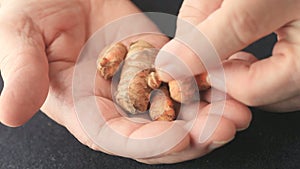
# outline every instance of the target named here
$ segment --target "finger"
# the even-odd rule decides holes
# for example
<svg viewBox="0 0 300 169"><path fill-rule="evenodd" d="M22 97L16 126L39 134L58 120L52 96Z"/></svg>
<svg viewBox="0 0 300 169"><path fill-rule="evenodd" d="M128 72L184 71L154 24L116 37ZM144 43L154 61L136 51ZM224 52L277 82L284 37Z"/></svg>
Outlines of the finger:
<svg viewBox="0 0 300 169"><path fill-rule="evenodd" d="M287 112L291 112L300 110L300 96L296 96L276 103L268 105L266 105L259 107L261 109L267 111L274 112L278 112L282 113Z"/></svg>
<svg viewBox="0 0 300 169"><path fill-rule="evenodd" d="M180 151L188 147L189 143L189 136L183 128L181 124L174 122L173 123L167 122L151 122L144 124L139 123L135 120L133 121L127 118L121 117L122 118L109 120L101 129L97 138L104 138L105 135L105 140L101 139L98 143L99 146L108 151L121 156L133 158L143 158L154 157L172 151Z"/></svg>
<svg viewBox="0 0 300 169"><path fill-rule="evenodd" d="M269 10L266 14L265 10L275 1L268 0L266 1L240 1L233 5L232 6L232 1L225 1L220 9L214 13L207 19L197 26L200 31L207 36L218 52L221 58L223 59L228 57L237 51L242 49L251 43L258 39L271 33L290 21L294 20L298 13L295 4L299 5L299 2L294 1L296 4L288 3L278 0L276 4L272 5L272 10ZM274 17L275 15L277 19L269 19ZM222 35L226 35L226 37L222 37ZM223 45L225 44L231 44L229 45ZM214 33L217 31L219 33Z"/></svg>
<svg viewBox="0 0 300 169"><path fill-rule="evenodd" d="M188 125L192 126L190 132L191 142L190 146L182 151L154 158L144 159L138 159L138 161L149 164L172 163L180 162L197 158L202 156L215 149L220 147L229 142L233 139L237 128L241 128L246 127L249 125L251 118L251 114L248 108L232 100L226 101L224 111L221 117L219 112L210 112L211 105L204 107L200 104L199 110L199 114L196 119L196 121L191 120ZM203 133L203 130L208 126L215 126L210 129L214 129L208 140L202 143L199 143L199 139ZM219 102L215 104L224 104ZM184 112L187 114L191 112ZM234 117L238 115L240 117ZM219 123L214 123L217 121Z"/></svg>
<svg viewBox="0 0 300 169"><path fill-rule="evenodd" d="M202 112L205 112L201 115L220 115L225 118L231 121L235 126L238 131L240 131L246 129L250 124L252 117L252 115L250 109L244 105L232 99L228 99L230 100L223 101L219 101L211 103L211 104L203 109ZM223 113L212 111L211 112L213 106L218 107L222 107L222 105L224 105L224 109Z"/></svg>
<svg viewBox="0 0 300 169"><path fill-rule="evenodd" d="M199 112L200 112L195 122L192 120L189 122L192 127L190 131L191 143L190 147L180 152L168 154L168 155L147 159L139 159L138 161L145 163L151 164L166 163L171 163L180 162L200 157L215 149L220 147L227 143L233 139L236 131L236 129L240 129L248 127L251 119L251 114L249 110L244 106L232 100L226 102L223 114L220 117L220 112L210 112L211 105L203 107L200 103ZM199 143L199 139L201 135L207 126L214 126L212 125L217 125L211 128L211 129L215 128L208 140L203 143ZM184 112L187 116L192 112ZM221 101L215 104L223 104ZM188 109L183 108L184 111ZM218 123L214 122L218 121Z"/></svg>
<svg viewBox="0 0 300 169"><path fill-rule="evenodd" d="M75 103L77 117L81 126L79 131L74 130L74 127L68 130L73 131L77 138L93 148L93 149L100 150L121 156L133 158L155 156L165 153L171 150L174 151L178 151L188 146L189 141L185 140L189 138L182 125L180 122L151 122L150 120L139 117L128 118L128 115L124 114L120 108L111 101L103 98L97 99L97 106L94 105L94 97L81 98L82 99ZM83 136L79 133L80 130L85 131ZM64 123L71 126L72 121ZM161 145L161 140L165 140L167 141ZM91 138L88 140L84 139L86 138Z"/></svg>
<svg viewBox="0 0 300 169"><path fill-rule="evenodd" d="M0 57L1 61L0 66L4 82L4 87L0 99L0 122L9 126L18 126L23 124L37 112L43 103L48 93L48 84L49 86L47 59L45 55L42 37L36 30L30 20L10 18L9 20L1 20L0 27Z"/></svg>
<svg viewBox="0 0 300 169"><path fill-rule="evenodd" d="M184 0L182 5L180 9L178 17L181 19L191 23L195 25L206 19L211 13L220 7L223 1L224 0L209 0L211 1L203 0Z"/></svg>
<svg viewBox="0 0 300 169"><path fill-rule="evenodd" d="M221 91L215 89L211 89L203 93L202 98L208 102L211 103L203 112L209 112L209 108L213 107L212 106L212 105L217 107L220 106L224 105L224 106L225 111L221 115L234 123L238 131L244 130L244 129L248 128L249 125L252 117L251 112L246 106L235 100L229 95L224 93ZM217 115L215 112L211 112L212 114L216 114Z"/></svg>
<svg viewBox="0 0 300 169"><path fill-rule="evenodd" d="M227 61L223 64L225 72L227 92L234 98L250 106L258 106L272 104L277 102L281 100L284 100L297 95L298 89L298 77L292 73L297 72L298 68L294 61L298 59L293 56L288 56L285 54L278 53L277 55L275 52L273 56L263 60L252 63L244 60L235 59L231 59ZM220 89L224 88L222 83L215 83L214 87ZM287 45L285 48L289 48Z"/></svg>
<svg viewBox="0 0 300 169"><path fill-rule="evenodd" d="M185 134L187 129L182 130L185 123L179 122L181 121L171 123L165 122L139 123L135 120L122 117L116 118L110 118L114 113L107 110L114 110L109 106L99 106L102 116L107 119L106 124L99 128L96 137L91 139L96 142L91 143L100 147L95 149L100 149L110 153L133 158L138 158L144 156L149 156L153 155L153 157L139 160L137 160L146 163L172 163L194 158L205 154L215 148L219 147L232 139L236 129L235 124L226 118L221 117L216 130L207 142L201 144L197 149L189 150L190 144L196 142L197 138L194 138L194 141L190 141L191 135ZM197 133L198 138L200 132L208 123L206 122L208 116L200 113L200 114L197 118L195 123L191 123L192 128L191 129L192 133ZM236 108L240 106L234 105L228 105L224 111L239 111L243 109ZM212 121L216 121L220 117L213 114L210 114ZM157 137L159 142L153 143L151 139ZM142 146L141 141L142 139L148 146ZM94 117L94 124L100 125L100 122L96 122ZM178 134L171 133L171 135L166 134L171 131L175 132ZM183 154L181 152L188 152L189 155ZM159 138L161 135L165 135L165 137ZM165 145L160 142L164 140ZM110 144L112 140L115 144ZM84 106L88 108L93 106ZM176 138L180 135L180 139ZM231 110L227 107L233 108ZM199 131L192 131L196 129ZM200 111L206 111L205 109ZM171 156L167 155L171 153ZM105 139L103 139L105 135Z"/></svg>
<svg viewBox="0 0 300 169"><path fill-rule="evenodd" d="M221 119L214 133L208 141L204 143L200 144L198 143L198 139L200 136L201 131L204 127L205 123L206 125L207 116L199 115L201 116L198 116L194 126L193 127L191 132L190 133L191 140L190 141L190 146L182 151L173 153L163 156L145 159L138 159L139 162L141 162L149 164L165 164L176 163L198 158L223 145L227 143L233 139L236 131L234 125L228 120L224 118ZM219 119L219 117L215 116L214 115L213 120Z"/></svg>
<svg viewBox="0 0 300 169"><path fill-rule="evenodd" d="M205 61L217 57L221 58L222 61L234 53L242 49L256 40L271 33L287 23L295 19L297 15L297 7L300 7L299 2L294 1L295 5L292 3L287 3L279 0L275 5L273 1L240 1L232 5L231 1L224 1L221 7L194 28L187 24L183 24L186 28L176 34L176 44L166 46L165 50L173 54L177 57L191 69L194 74L198 74L206 70L203 66L210 67L218 66L219 63L215 61L209 66ZM187 76L179 71L182 66L168 57L162 58L163 57L158 57L156 65L163 70L165 66L168 72L173 72L179 76ZM184 49L179 51L183 46L188 46L190 50L197 51L196 54L187 57L185 53L190 54ZM267 14L265 11L269 6L269 4L273 4L272 9ZM161 78L166 81L170 80L170 76L165 77ZM167 68L170 64L175 69ZM276 19L269 19L275 16L277 16ZM202 65L198 63L202 61Z"/></svg>
<svg viewBox="0 0 300 169"><path fill-rule="evenodd" d="M220 101L229 100L233 98L229 95L221 91L214 88L211 88L206 91L202 92L200 96L201 96L201 100L203 100L209 103L211 103Z"/></svg>
<svg viewBox="0 0 300 169"><path fill-rule="evenodd" d="M197 116L193 111L195 111L195 107L197 107L199 112L201 112L200 115L213 115L222 117L227 119L231 121L235 125L237 130L241 130L246 128L248 127L252 117L251 112L248 107L232 99L228 99L230 100L225 100L215 101L207 105L203 104L199 104L195 103L190 105L182 105L180 112L178 116L180 120L191 121L198 117Z"/></svg>
<svg viewBox="0 0 300 169"><path fill-rule="evenodd" d="M238 60L244 61L248 63L253 63L259 60L252 54L247 52L245 52L241 51L243 52L238 52L229 57L228 59L231 60L237 59Z"/></svg>
<svg viewBox="0 0 300 169"><path fill-rule="evenodd" d="M182 43L177 41L179 40L173 39L163 47L161 51L158 55L155 63L158 68L158 73L162 81L169 81L176 78L170 74L180 75L183 73L177 68L181 67L186 66L190 68L193 74L195 74L201 69L200 71L203 72L205 71L204 66L201 61L194 56L196 55L192 50ZM177 22L177 34L185 33L190 32L191 27L198 24L204 20L213 12L221 6L223 0L214 0L210 1L202 0L185 0L183 3L179 13L179 18ZM180 65L180 63L184 63L184 65ZM174 63L177 61L177 64Z"/></svg>

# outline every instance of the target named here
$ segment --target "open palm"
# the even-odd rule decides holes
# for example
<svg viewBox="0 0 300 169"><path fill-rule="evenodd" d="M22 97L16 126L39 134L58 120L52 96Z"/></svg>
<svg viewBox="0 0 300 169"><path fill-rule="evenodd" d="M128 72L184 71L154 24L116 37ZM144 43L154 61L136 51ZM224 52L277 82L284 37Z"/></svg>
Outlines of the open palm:
<svg viewBox="0 0 300 169"><path fill-rule="evenodd" d="M1 122L10 126L18 126L26 122L40 108L51 118L67 128L80 142L96 150L100 150L107 153L129 157L147 163L172 163L192 159L205 154L231 140L237 129L243 129L247 127L251 118L249 110L244 106L233 100L225 100L216 101L217 104L225 104L224 115L209 113L211 105L209 102L200 102L199 111L192 121L188 115L183 115L180 120L173 122L148 122L144 123L136 122L120 115L112 102L111 87L109 82L97 77L95 90L86 91L78 100L83 102L91 98L96 98L96 103L105 121L104 125L97 125L93 129L99 133L96 137L103 141L98 143L88 135L78 120L75 107L72 85L75 67L80 52L91 35L97 30L112 21L119 18L139 11L130 1L106 0L95 1L75 0L64 1L60 0L46 0L42 1L32 0L25 1L19 0L1 1L0 12L0 67L4 82L4 87L0 100L0 118ZM167 42L167 38L160 35L145 34L128 38L122 41L127 45L135 39L145 39L159 48ZM219 121L213 134L204 142L199 142L200 132L205 127L204 123L208 118L213 121ZM135 144L137 140L145 140L159 136L167 132L173 134L165 137L154 144L143 146ZM141 24L149 30L157 31L154 25L145 18L145 23ZM115 132L126 139L124 140L112 140ZM168 149L161 142L168 143L176 143ZM119 27L116 32L129 31ZM188 106L184 111L189 111ZM110 39L114 41L119 39ZM82 84L88 83L83 81Z"/></svg>

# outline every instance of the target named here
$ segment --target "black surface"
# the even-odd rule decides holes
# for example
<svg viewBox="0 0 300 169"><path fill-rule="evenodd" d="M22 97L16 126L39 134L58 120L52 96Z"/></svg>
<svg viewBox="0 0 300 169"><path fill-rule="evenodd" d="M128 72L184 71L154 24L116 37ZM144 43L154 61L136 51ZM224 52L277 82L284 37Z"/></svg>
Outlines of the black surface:
<svg viewBox="0 0 300 169"><path fill-rule="evenodd" d="M253 109L253 120L250 127L246 131L238 133L234 141L208 155L198 159L182 163L171 165L159 165L151 166L138 163L133 160L107 155L100 152L93 151L81 144L64 128L58 125L40 112L27 124L17 129L9 128L0 125L0 169L29 168L35 168L48 169L61 168L65 169L82 168L151 168L155 169L176 168L227 169L296 169L300 168L300 137L299 133L300 127L300 113L292 113L282 114L268 113ZM149 11L161 11L176 14L181 1L169 0L136 0L135 2L143 9ZM246 50L254 53L258 56L263 57L270 55L275 36L270 36L251 46ZM173 4L172 7L165 4Z"/></svg>

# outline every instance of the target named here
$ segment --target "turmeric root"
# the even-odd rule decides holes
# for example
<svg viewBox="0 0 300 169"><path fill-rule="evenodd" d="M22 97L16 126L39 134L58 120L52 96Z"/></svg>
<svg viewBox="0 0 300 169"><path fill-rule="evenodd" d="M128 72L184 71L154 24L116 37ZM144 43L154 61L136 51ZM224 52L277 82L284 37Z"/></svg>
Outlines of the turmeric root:
<svg viewBox="0 0 300 169"><path fill-rule="evenodd" d="M143 113L149 109L149 114L152 120L158 120L171 121L175 119L176 115L174 108L178 104L171 99L173 99L180 103L189 103L196 100L199 100L198 95L198 90L202 91L207 89L211 86L207 83L207 74L202 74L195 77L196 81L196 85L193 77L182 80L172 81L167 84L162 84L157 75L154 66L154 62L157 54L157 50L152 45L144 41L140 40L130 45L129 50L127 50L126 46L121 43L114 44L100 54L100 57L97 61L97 68L101 76L106 79L110 79L116 73L124 59L123 67L122 67L120 79L115 96L117 104L123 108L123 109L132 114ZM169 84L169 92L167 86Z"/></svg>
<svg viewBox="0 0 300 169"><path fill-rule="evenodd" d="M174 120L176 116L172 99L170 97L169 92L166 86L162 86L159 90L154 91L151 97L151 103L149 111L149 114L152 120L157 121L172 121Z"/></svg>
<svg viewBox="0 0 300 169"><path fill-rule="evenodd" d="M106 49L101 52L98 60L97 61L97 67L98 71L103 78L107 80L108 79L112 78L112 77L117 71L120 65L126 56L127 52L127 48L122 43L118 43L113 45L112 45Z"/></svg>
<svg viewBox="0 0 300 169"><path fill-rule="evenodd" d="M209 83L207 81L207 73L203 73L194 77L190 77L182 80L174 80L169 82L169 85L171 98L180 103L191 103L191 102L199 100L199 91L203 91L209 89L210 87Z"/></svg>
<svg viewBox="0 0 300 169"><path fill-rule="evenodd" d="M147 82L148 86L152 88L153 89L157 89L161 86L162 82L163 81L160 81L158 76L156 72L155 71L154 69L153 72L150 73L147 78Z"/></svg>
<svg viewBox="0 0 300 169"><path fill-rule="evenodd" d="M116 97L116 101L121 107L127 111L132 114L142 113L148 110L150 99L150 94L152 90L148 85L147 79L149 75L153 72L153 66L157 52L152 45L144 41L140 40L131 44L128 51L122 70L119 84L117 90Z"/></svg>
<svg viewBox="0 0 300 169"><path fill-rule="evenodd" d="M195 76L195 78L198 88L200 92L202 91L209 90L207 89L211 88L211 86L208 81L209 80L208 77L208 73L202 73L202 74Z"/></svg>

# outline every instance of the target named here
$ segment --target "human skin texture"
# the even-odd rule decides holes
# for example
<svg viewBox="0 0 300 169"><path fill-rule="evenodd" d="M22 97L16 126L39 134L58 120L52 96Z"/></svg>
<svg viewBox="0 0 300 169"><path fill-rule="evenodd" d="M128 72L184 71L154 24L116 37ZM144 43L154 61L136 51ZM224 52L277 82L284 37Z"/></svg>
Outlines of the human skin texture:
<svg viewBox="0 0 300 169"><path fill-rule="evenodd" d="M213 87L226 91L229 95L241 102L250 106L262 108L274 112L287 112L300 110L300 66L299 62L300 50L300 17L299 13L300 5L300 1L296 0L280 1L282 0L261 0L243 1L221 0L185 0L182 6L179 14L179 18L195 26L208 40L214 48L223 62L226 82L215 83ZM190 68L194 75L205 72L205 68L200 59L184 44L177 40L173 40L164 46L164 50L178 57ZM266 59L262 60L257 60L251 53L241 52L241 50L257 40L272 33L276 33L278 40L273 49L272 55ZM156 66L169 71L175 74L181 74L174 69L169 70L168 67L172 66L178 70L178 66L163 55L159 55L156 61ZM160 76L163 81L169 81L173 79L169 75L159 72ZM177 25L177 35L188 33L183 29L182 25ZM210 52L202 49L204 53Z"/></svg>
<svg viewBox="0 0 300 169"><path fill-rule="evenodd" d="M36 111L40 109L48 116L66 128L82 143L93 149L110 154L112 153L98 145L90 139L80 126L75 110L72 93L72 82L74 69L79 52L90 36L97 30L112 21L126 15L140 12L130 1L110 0L81 0L46 0L42 1L34 0L0 0L0 67L4 82L4 87L0 99L0 120L3 124L14 127L22 125L32 117ZM113 155L128 154L123 156L147 163L173 163L192 159L200 157L232 140L237 130L246 129L251 119L251 114L248 108L242 104L232 99L217 101L216 104L226 104L222 116L208 113L211 105L209 100L200 102L195 123L189 132L183 126L189 123L189 118L184 116L180 120L172 122L160 122L138 123L122 116L114 107L111 91L111 84L103 78L96 77L95 84L101 86L81 97L81 101L91 97L96 101L105 121L105 125L99 127L99 132L109 127L128 139L122 150L113 152ZM172 130L178 134L185 134L183 138L178 144L168 151L156 156L140 159L141 155L154 151L160 151L160 147L130 147L133 138L141 139L154 137L168 130ZM138 39L146 40L157 48L161 48L168 40L165 36L146 34L128 38L122 42L128 47L129 43ZM201 132L204 127L203 123L208 117L220 119L216 129L206 142L197 142ZM143 26L158 31L149 20L145 19ZM109 145L118 146L117 140L109 140ZM99 133L98 138L106 138L110 135ZM166 138L163 142L173 141ZM123 29L119 28L116 33Z"/></svg>

